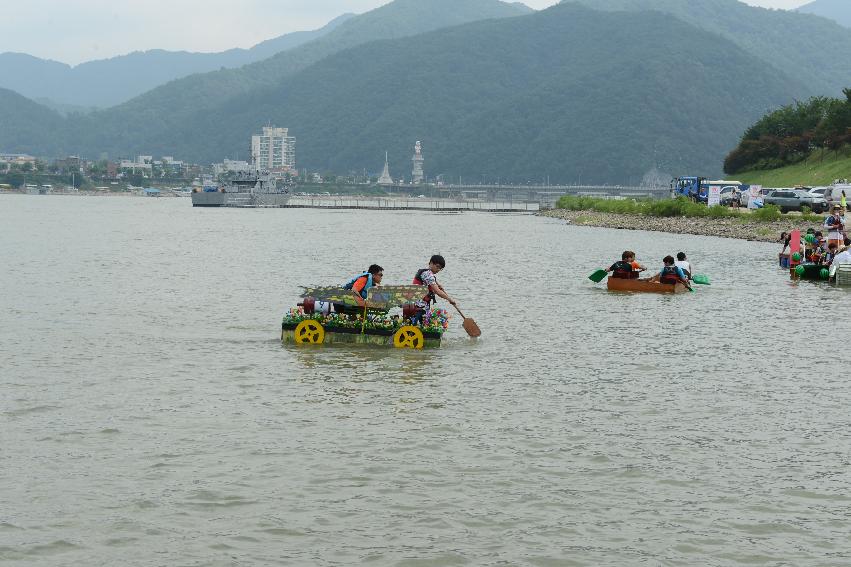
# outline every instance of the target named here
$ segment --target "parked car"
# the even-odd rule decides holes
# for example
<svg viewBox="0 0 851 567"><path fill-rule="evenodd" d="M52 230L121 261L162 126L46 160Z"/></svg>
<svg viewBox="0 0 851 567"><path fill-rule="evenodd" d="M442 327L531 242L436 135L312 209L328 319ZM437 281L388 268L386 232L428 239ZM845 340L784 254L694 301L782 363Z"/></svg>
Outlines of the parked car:
<svg viewBox="0 0 851 567"><path fill-rule="evenodd" d="M826 211L828 208L828 203L823 197L815 196L804 190L790 189L781 189L772 191L765 196L764 201L765 205L774 205L780 208L781 212L797 211L801 211L803 207L807 207L814 212L819 213Z"/></svg>
<svg viewBox="0 0 851 567"><path fill-rule="evenodd" d="M816 187L810 188L808 192L813 195L818 195L816 196L824 197L825 193L828 188L828 187L823 186L821 187Z"/></svg>
<svg viewBox="0 0 851 567"><path fill-rule="evenodd" d="M728 206L732 204L734 200L738 200L740 196L741 192L740 188L737 186L726 186L721 189L720 194L720 204L723 206Z"/></svg>

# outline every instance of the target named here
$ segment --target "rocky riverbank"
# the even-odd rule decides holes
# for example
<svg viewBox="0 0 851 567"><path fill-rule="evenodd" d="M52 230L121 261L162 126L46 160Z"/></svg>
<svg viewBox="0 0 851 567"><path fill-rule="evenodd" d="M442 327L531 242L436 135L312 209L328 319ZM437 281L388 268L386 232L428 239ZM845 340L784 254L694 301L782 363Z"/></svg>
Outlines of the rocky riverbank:
<svg viewBox="0 0 851 567"><path fill-rule="evenodd" d="M755 241L772 242L777 241L781 232L799 229L805 232L807 228L821 229L819 224L801 220L792 217L773 222L765 222L751 221L745 216L737 218L677 217L659 217L639 215L604 213L593 211L575 211L563 209L555 209L539 212L541 216L563 219L573 225L632 230L639 230L721 237Z"/></svg>

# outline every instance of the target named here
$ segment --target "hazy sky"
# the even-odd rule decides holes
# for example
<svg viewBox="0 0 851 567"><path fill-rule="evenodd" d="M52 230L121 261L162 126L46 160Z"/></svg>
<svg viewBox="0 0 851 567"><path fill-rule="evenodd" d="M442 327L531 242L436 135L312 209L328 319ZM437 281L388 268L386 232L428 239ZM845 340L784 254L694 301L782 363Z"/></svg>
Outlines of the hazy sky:
<svg viewBox="0 0 851 567"><path fill-rule="evenodd" d="M293 31L316 29L344 12L362 13L390 2L388 0L55 0L0 0L0 52L15 51L72 64L153 48L194 51L221 51L234 47L250 47L261 41ZM803 5L810 0L746 0L750 4L766 7L787 9ZM525 5L541 10L554 4L556 0L524 0Z"/></svg>

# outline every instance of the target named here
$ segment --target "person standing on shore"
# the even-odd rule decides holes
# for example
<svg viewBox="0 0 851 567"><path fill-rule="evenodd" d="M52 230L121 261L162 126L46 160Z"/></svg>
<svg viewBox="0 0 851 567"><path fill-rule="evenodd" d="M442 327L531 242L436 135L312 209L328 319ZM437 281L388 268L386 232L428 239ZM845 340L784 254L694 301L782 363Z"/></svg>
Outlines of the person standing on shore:
<svg viewBox="0 0 851 567"><path fill-rule="evenodd" d="M844 218L842 215L843 210L840 205L837 204L832 207L832 214L825 219L824 226L828 231L828 245L834 242L838 248L843 243L845 229L844 222Z"/></svg>

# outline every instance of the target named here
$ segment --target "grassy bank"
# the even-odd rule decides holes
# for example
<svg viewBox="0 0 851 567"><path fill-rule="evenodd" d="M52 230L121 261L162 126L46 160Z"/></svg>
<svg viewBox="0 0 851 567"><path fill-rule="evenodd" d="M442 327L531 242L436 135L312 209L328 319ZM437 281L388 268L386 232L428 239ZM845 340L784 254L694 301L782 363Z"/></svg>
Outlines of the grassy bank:
<svg viewBox="0 0 851 567"><path fill-rule="evenodd" d="M812 186L822 186L831 184L835 179L851 178L851 146L847 146L837 152L821 150L812 153L806 160L796 164L772 170L755 170L729 176L748 184L759 184L765 187L792 187L797 185Z"/></svg>
<svg viewBox="0 0 851 567"><path fill-rule="evenodd" d="M606 199L589 197L563 196L556 204L557 208L572 211L590 211L605 213L669 218L673 217L729 219L737 219L746 223L758 222L767 223L779 221L786 217L793 218L797 221L821 222L823 216L808 214L783 215L778 208L772 205L751 211L720 206L708 207L683 198L658 200Z"/></svg>

